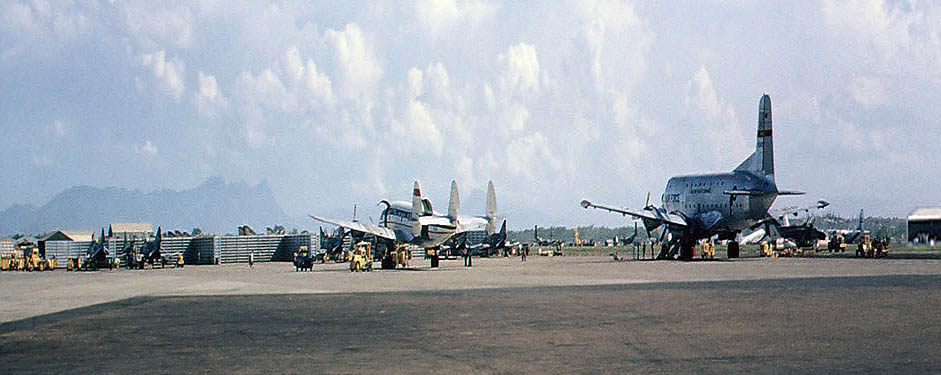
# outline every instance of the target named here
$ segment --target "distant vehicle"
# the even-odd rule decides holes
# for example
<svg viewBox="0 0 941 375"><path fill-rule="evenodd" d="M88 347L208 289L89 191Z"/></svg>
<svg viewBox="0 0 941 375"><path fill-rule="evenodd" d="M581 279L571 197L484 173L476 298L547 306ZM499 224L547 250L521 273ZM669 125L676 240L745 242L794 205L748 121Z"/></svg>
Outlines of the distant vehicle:
<svg viewBox="0 0 941 375"><path fill-rule="evenodd" d="M864 220L864 210L860 209L856 228L848 230L835 230L831 231L831 235L838 234L844 237L845 243L851 244L858 243L862 240L864 235L870 234L870 231L864 229L863 218Z"/></svg>
<svg viewBox="0 0 941 375"><path fill-rule="evenodd" d="M311 271L313 267L314 258L312 257L310 252L307 246L303 245L299 247L298 252L294 254L293 262L296 268L296 271Z"/></svg>
<svg viewBox="0 0 941 375"><path fill-rule="evenodd" d="M372 235L389 251L395 248L396 244L403 243L411 244L434 251L432 264L436 263L438 258L437 251L445 241L457 235L485 227L488 235L494 232L496 220L496 199L492 180L488 185L485 216L459 216L460 200L456 182L452 180L449 204L447 214L442 214L433 210L430 200L422 197L418 181L414 183L412 202L396 201L381 200L378 205L386 207L381 213L379 226L359 222L331 219L310 215L315 220L349 229L354 238L361 238L365 235ZM385 255L376 253L377 258Z"/></svg>
<svg viewBox="0 0 941 375"><path fill-rule="evenodd" d="M719 240L729 240L728 256L736 259L739 255L739 243L734 240L741 231L769 217L768 210L778 196L803 194L803 192L779 190L775 184L774 175L772 124L772 113L770 97L766 94L759 100L756 151L729 173L677 176L670 178L661 197L662 207L657 207L649 203L649 193L646 205L641 209L620 208L594 204L587 200L580 202L583 208L594 208L631 216L642 220L648 232L664 225L667 230L663 231L660 242L664 244L658 259L674 259L678 251L681 259L692 259L696 241L717 235ZM661 242L668 232L672 235L668 242Z"/></svg>

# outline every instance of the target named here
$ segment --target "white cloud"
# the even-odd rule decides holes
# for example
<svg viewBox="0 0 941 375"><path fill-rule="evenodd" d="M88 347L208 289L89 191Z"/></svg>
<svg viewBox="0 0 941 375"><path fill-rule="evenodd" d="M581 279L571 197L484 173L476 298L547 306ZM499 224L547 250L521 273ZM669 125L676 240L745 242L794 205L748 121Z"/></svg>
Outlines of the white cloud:
<svg viewBox="0 0 941 375"><path fill-rule="evenodd" d="M457 20L460 15L456 0L418 0L415 4L415 9L417 17L435 38L441 33L443 28L452 24Z"/></svg>
<svg viewBox="0 0 941 375"><path fill-rule="evenodd" d="M139 145L135 145L134 149L138 154L151 155L156 155L159 151L155 145L148 139L143 143Z"/></svg>
<svg viewBox="0 0 941 375"><path fill-rule="evenodd" d="M167 45L182 48L190 48L194 43L194 37L193 26L196 20L191 9L186 5L178 6L165 2L139 1L124 1L111 5L116 5L116 10L124 15L125 26L140 48L145 50Z"/></svg>
<svg viewBox="0 0 941 375"><path fill-rule="evenodd" d="M348 24L341 32L329 28L325 34L325 38L333 54L333 58L339 81L340 92L343 97L349 99L370 101L375 96L378 89L378 84L383 74L383 68L359 27L354 24Z"/></svg>
<svg viewBox="0 0 941 375"><path fill-rule="evenodd" d="M941 4L934 2L889 2L878 0L824 0L820 3L824 20L834 37L850 41L854 50L863 51L860 55L875 66L882 73L895 75L900 69L919 78L926 78L941 86L941 20Z"/></svg>
<svg viewBox="0 0 941 375"><path fill-rule="evenodd" d="M416 16L433 39L439 39L452 30L463 21L468 21L471 25L475 25L492 16L497 9L497 5L489 2L473 0L420 0L415 3L415 10Z"/></svg>
<svg viewBox="0 0 941 375"><path fill-rule="evenodd" d="M851 79L847 88L851 97L859 103L866 107L873 107L885 104L889 102L889 97L886 91L885 84L881 80L869 77L859 76Z"/></svg>
<svg viewBox="0 0 941 375"><path fill-rule="evenodd" d="M166 59L164 49L159 51L141 55L141 61L142 65L150 69L156 83L157 91L170 96L179 101L183 94L185 84L182 76L185 68L182 60L177 57L170 59Z"/></svg>
<svg viewBox="0 0 941 375"><path fill-rule="evenodd" d="M283 65L287 73L286 75L293 81L293 90L299 101L306 103L309 108L329 107L334 105L336 101L333 91L333 86L330 78L318 70L317 66L312 58L308 58L305 62L301 56L300 52L296 46L291 46L286 51L283 60Z"/></svg>
<svg viewBox="0 0 941 375"><path fill-rule="evenodd" d="M222 109L226 108L228 104L228 100L223 96L218 87L217 81L213 75L198 71L198 91L194 94L194 98L198 111L205 116L209 117L213 117L218 109Z"/></svg>
<svg viewBox="0 0 941 375"><path fill-rule="evenodd" d="M705 66L700 66L699 70L695 72L688 84L689 92L686 99L687 104L694 106L704 113L712 121L720 119L723 111L723 107L718 98L711 78Z"/></svg>
<svg viewBox="0 0 941 375"><path fill-rule="evenodd" d="M51 36L60 41L69 41L89 31L92 27L93 20L87 15L85 9L73 2L67 2L57 3L53 5L44 0L34 0L29 2L9 1L0 6L0 29L6 29L35 37Z"/></svg>
<svg viewBox="0 0 941 375"><path fill-rule="evenodd" d="M533 180L537 177L534 171L557 171L562 167L562 163L556 156L551 147L547 138L539 132L535 131L524 136L516 139L508 145L505 151L507 156L506 168L513 175L519 177L523 177L529 180Z"/></svg>
<svg viewBox="0 0 941 375"><path fill-rule="evenodd" d="M724 168L749 154L750 150L746 143L746 138L742 135L737 117L733 108L718 96L714 82L705 66L700 66L688 83L688 92L686 98L686 103L689 108L687 119L691 128L683 131L697 131L704 135L705 139L704 146L709 146L712 152L713 168Z"/></svg>
<svg viewBox="0 0 941 375"><path fill-rule="evenodd" d="M539 82L540 66L535 47L533 44L519 43L508 48L506 52L498 56L498 61L504 68L503 75L500 81L500 87L505 90L512 90L517 88L521 91L538 91L539 87Z"/></svg>
<svg viewBox="0 0 941 375"><path fill-rule="evenodd" d="M238 82L241 92L247 100L254 104L260 104L268 108L283 111L294 111L297 107L297 100L296 96L289 93L286 87L277 74L269 68L262 71L256 76L248 72L241 73Z"/></svg>
<svg viewBox="0 0 941 375"><path fill-rule="evenodd" d="M514 103L503 113L504 119L504 128L511 130L514 132L521 132L525 130L525 125L530 116L528 109L523 105L519 103Z"/></svg>

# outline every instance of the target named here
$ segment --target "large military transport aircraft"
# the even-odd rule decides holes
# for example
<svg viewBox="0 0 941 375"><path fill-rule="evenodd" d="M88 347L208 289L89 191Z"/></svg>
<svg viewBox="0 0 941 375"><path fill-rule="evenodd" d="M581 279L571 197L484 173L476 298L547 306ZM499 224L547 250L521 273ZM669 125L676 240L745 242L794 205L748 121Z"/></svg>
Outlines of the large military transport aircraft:
<svg viewBox="0 0 941 375"><path fill-rule="evenodd" d="M779 190L775 184L774 173L772 131L772 111L770 97L766 94L760 98L758 113L757 143L755 152L730 173L677 176L669 179L662 197L662 207L655 207L648 202L643 209L618 208L594 204L585 199L580 203L583 208L595 208L630 216L642 220L648 233L663 224L672 237L664 243L659 258L673 258L679 249L680 259L691 259L695 242L699 239L708 238L717 235L720 240L730 240L728 250L729 258L736 258L739 254L739 244L735 241L737 234L744 229L758 224L769 217L768 211L777 196L803 194L803 192Z"/></svg>
<svg viewBox="0 0 941 375"><path fill-rule="evenodd" d="M485 228L488 235L494 235L496 220L496 199L493 183L489 181L484 216L459 216L460 200L456 182L452 180L449 205L447 215L434 211L430 200L423 198L417 180L414 185L412 202L381 200L378 205L385 206L381 214L379 226L359 222L330 219L309 215L315 220L349 229L354 236L372 235L388 244L403 243L413 244L428 249L435 249L454 235Z"/></svg>

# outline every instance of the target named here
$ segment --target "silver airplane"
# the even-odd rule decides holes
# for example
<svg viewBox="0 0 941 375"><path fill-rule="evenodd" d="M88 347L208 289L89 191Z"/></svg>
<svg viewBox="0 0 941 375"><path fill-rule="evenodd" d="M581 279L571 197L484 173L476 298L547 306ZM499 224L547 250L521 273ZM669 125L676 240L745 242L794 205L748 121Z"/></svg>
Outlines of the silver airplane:
<svg viewBox="0 0 941 375"><path fill-rule="evenodd" d="M434 211L430 200L422 197L418 181L414 183L412 202L381 200L378 205L385 206L381 214L379 226L359 222L330 219L309 215L315 220L349 229L356 235L370 234L390 244L401 243L413 244L426 249L437 249L448 239L458 234L485 228L488 235L494 235L496 220L496 197L492 181L488 183L485 216L459 216L460 200L456 182L452 180L448 210L447 215Z"/></svg>
<svg viewBox="0 0 941 375"><path fill-rule="evenodd" d="M730 240L728 252L730 258L738 257L739 245L734 238L744 229L756 225L769 217L768 211L777 196L805 194L803 192L779 190L774 181L773 145L772 140L772 110L770 98L766 93L760 99L758 111L758 122L756 150L733 171L726 173L677 176L669 179L661 199L662 207L655 207L648 202L643 209L618 208L594 204L585 199L580 203L583 208L595 208L630 216L642 220L648 232L664 225L672 238L664 243L659 258L672 258L679 249L681 259L691 259L696 240L718 236L718 240Z"/></svg>

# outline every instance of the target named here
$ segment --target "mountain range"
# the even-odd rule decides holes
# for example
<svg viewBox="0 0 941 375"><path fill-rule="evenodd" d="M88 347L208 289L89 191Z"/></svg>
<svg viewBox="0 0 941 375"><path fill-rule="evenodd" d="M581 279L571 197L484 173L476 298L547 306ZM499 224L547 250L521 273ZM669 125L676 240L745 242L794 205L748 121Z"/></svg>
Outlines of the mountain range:
<svg viewBox="0 0 941 375"><path fill-rule="evenodd" d="M0 235L25 234L38 234L56 230L75 230L96 231L112 222L150 222L156 227L189 231L197 227L208 233L236 233L239 225L248 224L261 233L268 226L283 225L292 222L278 204L265 180L254 186L241 182L228 183L214 176L195 188L180 191L162 190L150 192L114 187L101 188L88 186L76 186L63 191L41 206L27 205L13 205L0 212Z"/></svg>

